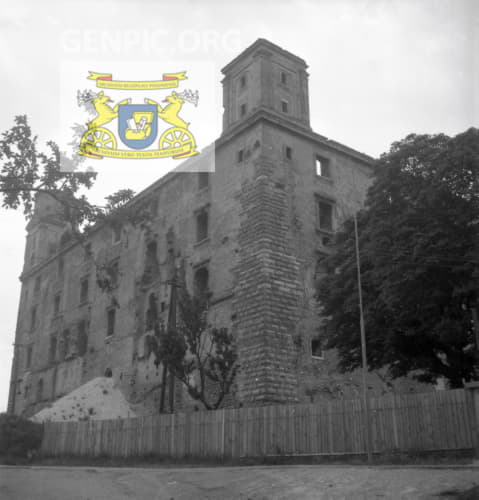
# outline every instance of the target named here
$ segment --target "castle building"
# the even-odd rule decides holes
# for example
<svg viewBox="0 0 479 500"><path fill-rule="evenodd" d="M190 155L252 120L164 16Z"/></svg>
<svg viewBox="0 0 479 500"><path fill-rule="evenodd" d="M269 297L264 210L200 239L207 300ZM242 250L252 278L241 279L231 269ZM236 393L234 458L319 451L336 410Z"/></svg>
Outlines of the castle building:
<svg viewBox="0 0 479 500"><path fill-rule="evenodd" d="M98 226L89 234L86 248L68 237L68 229L57 214L55 202L46 196L38 197L35 214L28 225L8 411L31 415L56 399L96 377L110 375L131 403L144 402L145 412L156 404L162 374L146 351L144 339L148 331L148 316L153 308L166 322L170 300L171 261L181 262L188 290L209 290L209 319L213 324L229 328L235 336L241 368L235 384L235 400L246 405L302 401L309 399L328 356L321 351L314 291L321 259L330 252L331 237L342 221L360 207L371 182L371 158L314 132L310 127L307 65L304 60L268 41L259 39L223 68L223 132L214 144L215 172L171 172L137 195L131 203L150 209L151 221L148 225ZM107 263L117 282L116 305L97 285L95 262ZM175 397L176 408L187 408L188 398L178 387ZM208 161L207 153L194 161Z"/></svg>

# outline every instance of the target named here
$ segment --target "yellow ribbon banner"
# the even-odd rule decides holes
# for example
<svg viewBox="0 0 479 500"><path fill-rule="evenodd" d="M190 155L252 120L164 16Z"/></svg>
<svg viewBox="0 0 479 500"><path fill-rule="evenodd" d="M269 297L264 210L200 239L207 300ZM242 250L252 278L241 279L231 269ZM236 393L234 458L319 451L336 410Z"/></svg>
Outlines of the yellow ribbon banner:
<svg viewBox="0 0 479 500"><path fill-rule="evenodd" d="M92 72L90 70L88 78L96 81L96 85L98 88L131 90L149 90L162 89L177 88L180 80L188 79L185 75L186 72L173 73L169 74L163 74L163 80L153 81L128 81L112 80L112 74L108 74Z"/></svg>
<svg viewBox="0 0 479 500"><path fill-rule="evenodd" d="M192 144L188 143L183 146L175 148L169 148L157 150L148 150L138 151L122 150L100 147L89 144L84 144L81 150L78 154L95 158L100 159L104 157L123 159L150 159L171 157L176 158L182 158L187 155L192 156L199 153L192 151Z"/></svg>

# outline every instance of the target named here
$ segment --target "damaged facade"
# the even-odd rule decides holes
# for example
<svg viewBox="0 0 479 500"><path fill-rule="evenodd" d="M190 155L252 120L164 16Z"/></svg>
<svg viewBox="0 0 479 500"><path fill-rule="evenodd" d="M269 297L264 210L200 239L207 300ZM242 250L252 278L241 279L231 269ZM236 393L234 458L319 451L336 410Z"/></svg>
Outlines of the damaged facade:
<svg viewBox="0 0 479 500"><path fill-rule="evenodd" d="M343 219L361 206L371 179L371 158L313 132L310 126L307 65L302 59L265 40L258 40L223 69L223 132L214 145L215 172L171 172L135 197L132 203L147 207L152 217L148 226L100 227L90 235L87 248L73 241L56 213L54 201L40 196L35 214L28 227L9 404L10 412L31 414L97 376L110 376L139 414L157 410L162 371L155 363L145 340L156 318L167 321L171 289L169 282L172 266L181 266L189 291L209 292L209 320L216 326L229 328L235 335L241 368L236 380L234 398L226 403L259 404L312 400L318 385L329 385L325 367L332 366L327 353L323 355L318 334L317 306L314 301L314 284L321 272L320 260L330 252L331 235ZM100 289L94 262L107 263L110 276L116 283L115 304L111 295ZM174 409L186 408L192 403L179 385L174 386ZM208 155L201 155L193 161L208 163Z"/></svg>

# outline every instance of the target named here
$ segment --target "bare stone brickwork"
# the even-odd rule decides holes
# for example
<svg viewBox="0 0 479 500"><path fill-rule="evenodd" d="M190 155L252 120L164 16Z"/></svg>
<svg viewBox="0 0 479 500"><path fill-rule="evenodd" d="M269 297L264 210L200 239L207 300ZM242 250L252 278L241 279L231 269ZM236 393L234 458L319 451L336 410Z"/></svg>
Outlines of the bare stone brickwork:
<svg viewBox="0 0 479 500"><path fill-rule="evenodd" d="M284 185L275 182L272 175L275 166L264 160L259 161L256 178L243 186L240 196L242 211L240 215L241 223L238 240L241 249L237 269L237 284L235 290L234 308L237 312L236 322L242 367L239 383L240 398L249 402L297 401L297 379L294 367L294 360L297 354L292 340L298 318L299 274L299 263L292 253L288 230L288 206Z"/></svg>
<svg viewBox="0 0 479 500"><path fill-rule="evenodd" d="M208 154L215 154L215 170L207 176L177 171L168 174L137 195L130 204L151 210L151 220L147 225L119 227L99 226L88 236L89 258L84 247L71 239L52 199L38 197L35 215L28 226L9 405L10 412L32 414L73 389L98 376L111 376L138 414L158 412L163 376L162 366L156 366L148 347L152 314L166 323L171 294L169 283L172 265L180 269L189 290L206 285L210 294L209 321L216 326L230 328L238 346L240 369L233 393L225 401L226 405L251 405L309 400L337 395L336 387L352 386L334 371L334 354L313 352L314 340L320 335L317 307L314 298L315 280L320 279L320 259L329 253L332 234L345 218L361 206L371 179L371 158L310 130L307 64L300 58L261 38L241 53L223 69L223 132L208 152L187 161L208 166ZM96 264L107 264L116 270L117 287L112 295L97 287ZM196 405L178 383L174 383L174 408L192 408Z"/></svg>

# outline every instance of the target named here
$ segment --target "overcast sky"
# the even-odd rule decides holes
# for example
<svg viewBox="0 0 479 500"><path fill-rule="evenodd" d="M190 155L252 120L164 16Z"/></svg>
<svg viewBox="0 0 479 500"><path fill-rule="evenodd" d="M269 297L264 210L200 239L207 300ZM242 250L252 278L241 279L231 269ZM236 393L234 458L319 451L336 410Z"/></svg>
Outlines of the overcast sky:
<svg viewBox="0 0 479 500"><path fill-rule="evenodd" d="M131 1L114 2L4 2L0 10L0 85L1 95L0 132L12 127L14 115L26 114L39 141L60 140L60 76L65 64L80 64L84 61L115 62L139 61L164 70L164 61L207 61L213 68L212 84L221 97L220 68L258 38L266 38L306 60L309 65L311 124L316 132L376 157L389 149L390 144L411 132L456 134L479 124L479 21L479 2L472 0L419 0L259 1L244 0L237 2ZM23 265L25 222L21 214L0 209L0 220L3 244L0 249L0 325L0 411L6 409L20 284L18 279ZM110 168L101 172L90 194L92 201L100 202L105 195L123 187L142 190L162 174L145 161L133 169L121 159ZM221 102L208 125L208 134L212 139L221 133Z"/></svg>

